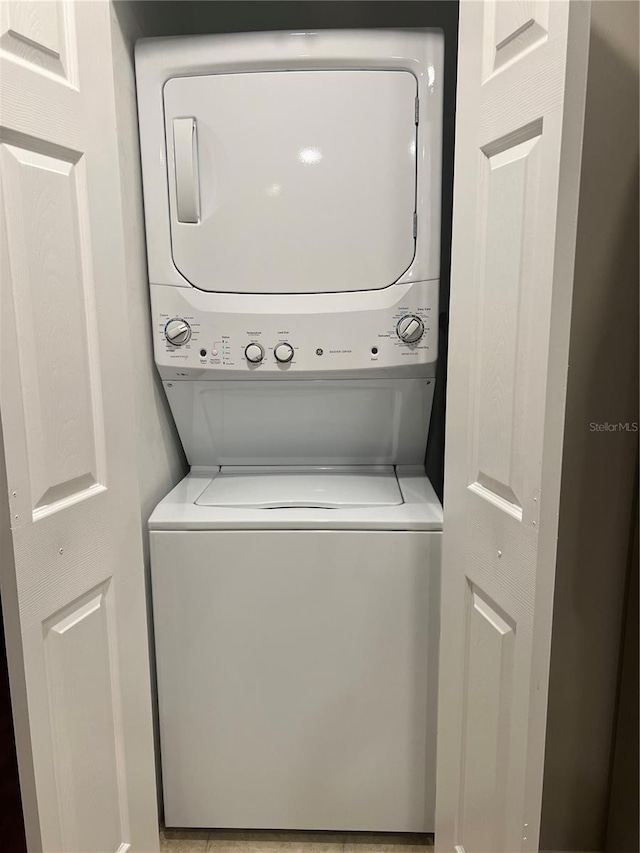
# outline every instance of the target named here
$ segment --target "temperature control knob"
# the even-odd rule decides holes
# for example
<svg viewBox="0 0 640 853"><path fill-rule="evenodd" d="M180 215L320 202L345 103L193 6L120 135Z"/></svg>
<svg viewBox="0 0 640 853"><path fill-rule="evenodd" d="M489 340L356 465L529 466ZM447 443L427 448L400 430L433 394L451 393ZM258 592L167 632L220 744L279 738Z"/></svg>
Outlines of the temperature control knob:
<svg viewBox="0 0 640 853"><path fill-rule="evenodd" d="M413 315L408 315L400 319L397 325L397 335L404 343L413 343L419 341L423 335L424 331L424 324L420 317Z"/></svg>
<svg viewBox="0 0 640 853"><path fill-rule="evenodd" d="M291 361L293 357L294 353L293 347L288 343L280 343L275 347L274 354L277 361L281 363L286 363Z"/></svg>
<svg viewBox="0 0 640 853"><path fill-rule="evenodd" d="M256 343L250 343L245 349L245 357L247 361L253 364L258 364L264 359L264 351L261 345Z"/></svg>
<svg viewBox="0 0 640 853"><path fill-rule="evenodd" d="M185 344L190 340L192 332L189 324L184 320L180 318L175 318L168 321L165 327L164 332L167 342L175 346L181 346Z"/></svg>

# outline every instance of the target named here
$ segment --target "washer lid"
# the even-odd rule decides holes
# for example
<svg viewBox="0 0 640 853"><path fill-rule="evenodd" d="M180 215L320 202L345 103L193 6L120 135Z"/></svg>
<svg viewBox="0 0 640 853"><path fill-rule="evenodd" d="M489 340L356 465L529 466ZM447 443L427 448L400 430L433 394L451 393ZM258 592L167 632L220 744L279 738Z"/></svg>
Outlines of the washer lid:
<svg viewBox="0 0 640 853"><path fill-rule="evenodd" d="M230 466L223 468L194 503L200 506L218 506L268 509L300 507L332 509L400 505L403 501L393 466L287 467L240 467Z"/></svg>
<svg viewBox="0 0 640 853"><path fill-rule="evenodd" d="M415 251L414 214L416 207L416 78L406 70L320 70L221 74L172 78L163 86L173 261L179 271L193 286L206 291L248 293L315 293L380 289L397 281L412 263Z"/></svg>

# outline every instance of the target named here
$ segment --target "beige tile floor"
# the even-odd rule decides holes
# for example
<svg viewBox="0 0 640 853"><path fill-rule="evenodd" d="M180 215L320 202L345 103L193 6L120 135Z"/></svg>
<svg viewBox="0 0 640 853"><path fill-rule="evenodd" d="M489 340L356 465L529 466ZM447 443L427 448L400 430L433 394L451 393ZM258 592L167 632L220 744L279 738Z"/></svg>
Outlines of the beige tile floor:
<svg viewBox="0 0 640 853"><path fill-rule="evenodd" d="M284 853L427 853L433 846L433 836L410 834L404 835L353 833L250 831L222 830L205 831L161 829L161 853L276 853L280 851Z"/></svg>

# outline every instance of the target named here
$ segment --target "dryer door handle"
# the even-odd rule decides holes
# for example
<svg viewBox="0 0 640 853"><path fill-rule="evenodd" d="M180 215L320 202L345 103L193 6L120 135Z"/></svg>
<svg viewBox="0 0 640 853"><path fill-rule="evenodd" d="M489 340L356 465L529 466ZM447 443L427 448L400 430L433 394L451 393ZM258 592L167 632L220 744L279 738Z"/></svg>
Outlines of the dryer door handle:
<svg viewBox="0 0 640 853"><path fill-rule="evenodd" d="M176 195L177 218L179 222L188 223L198 223L200 219L200 201L198 171L197 129L195 118L173 118L173 139Z"/></svg>

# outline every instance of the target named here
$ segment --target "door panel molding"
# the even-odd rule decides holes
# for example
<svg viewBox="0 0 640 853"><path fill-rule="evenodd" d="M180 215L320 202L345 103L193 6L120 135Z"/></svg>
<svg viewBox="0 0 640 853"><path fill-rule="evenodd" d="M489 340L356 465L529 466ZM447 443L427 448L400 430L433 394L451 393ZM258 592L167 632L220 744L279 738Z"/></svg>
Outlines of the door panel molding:
<svg viewBox="0 0 640 853"><path fill-rule="evenodd" d="M120 678L114 634L115 626L113 613L114 599L112 586L106 581L46 620L43 625L48 699L55 760L59 816L64 850L92 850L97 837L107 842L113 851L128 845L129 823L124 768L120 746L123 742L120 693ZM98 772L87 774L86 763L94 765ZM83 790L88 783L91 790Z"/></svg>
<svg viewBox="0 0 640 853"><path fill-rule="evenodd" d="M75 55L75 20L73 3L47 0L12 0L1 5L0 12L0 49L11 61L22 64L34 72L54 76L75 87L77 81L77 63Z"/></svg>
<svg viewBox="0 0 640 853"><path fill-rule="evenodd" d="M460 26L453 224L451 312L447 401L441 653L440 665L436 845L437 851L512 853L538 850L557 522L571 295L588 52L589 4L564 1L511 3L462 1L460 8Z"/></svg>
<svg viewBox="0 0 640 853"><path fill-rule="evenodd" d="M23 394L22 405L26 440L32 514L33 521L104 490L106 477L104 429L98 355L95 343L97 326L91 267L91 237L88 219L85 162L80 154L68 159L4 143L0 145L0 167L3 173L3 203L7 223L9 263L11 269L19 368Z"/></svg>
<svg viewBox="0 0 640 853"><path fill-rule="evenodd" d="M3 97L0 107L0 301L0 333L3 343L0 365L0 408L11 528L4 542L0 574L25 821L30 850L56 853L68 850L96 851L159 850L145 591L133 423L123 223L111 37L111 5L107 2L26 2L3 5L0 51Z"/></svg>

